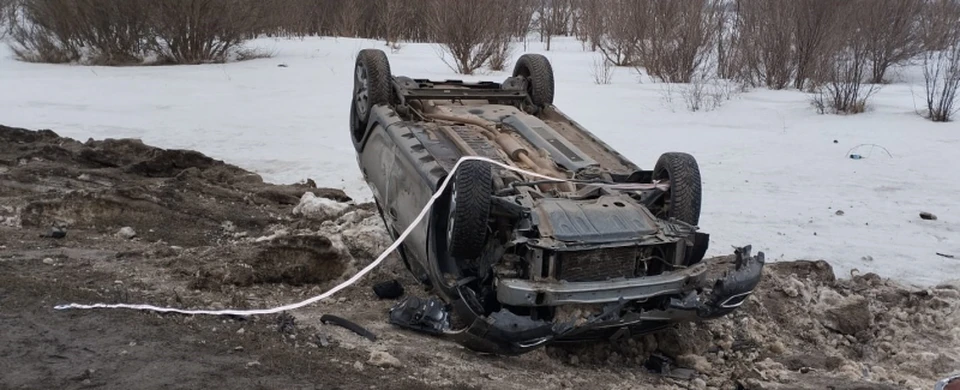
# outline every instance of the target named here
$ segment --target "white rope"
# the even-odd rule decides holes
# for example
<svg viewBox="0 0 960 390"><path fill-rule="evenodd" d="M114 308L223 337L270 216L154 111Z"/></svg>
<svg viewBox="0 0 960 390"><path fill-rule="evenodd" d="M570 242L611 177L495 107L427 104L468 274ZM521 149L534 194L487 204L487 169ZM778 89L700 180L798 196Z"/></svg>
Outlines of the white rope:
<svg viewBox="0 0 960 390"><path fill-rule="evenodd" d="M459 159L443 182L424 207L416 218L391 245L372 262L346 281L321 294L303 301L273 308L242 310L229 309L219 310L192 310L167 307L161 307L145 304L110 304L100 303L87 305L74 303L54 306L55 310L80 309L129 309L151 311L165 313L177 313L193 315L220 315L243 316L273 314L296 309L306 306L327 298L358 281L362 277L378 266L387 258L424 218L436 200L440 197L462 162L470 160L487 162L515 172L547 180L566 182L571 180L550 177L511 166L484 157L472 156L465 156ZM597 183L596 185L623 189L634 187L629 184L615 184ZM650 187L649 183L645 187Z"/></svg>

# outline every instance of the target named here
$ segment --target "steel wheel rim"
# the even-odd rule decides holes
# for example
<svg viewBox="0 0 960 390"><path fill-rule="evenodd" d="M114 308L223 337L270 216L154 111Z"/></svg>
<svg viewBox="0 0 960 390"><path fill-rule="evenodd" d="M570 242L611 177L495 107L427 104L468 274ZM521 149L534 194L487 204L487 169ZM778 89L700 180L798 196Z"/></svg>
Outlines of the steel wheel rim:
<svg viewBox="0 0 960 390"><path fill-rule="evenodd" d="M451 180L451 192L449 205L446 236L447 242L448 254L452 248L453 238L453 233L455 226L455 224L457 188L455 180Z"/></svg>
<svg viewBox="0 0 960 390"><path fill-rule="evenodd" d="M363 64L358 64L355 71L355 99L357 115L361 118L365 118L367 114L369 98L369 80L367 71Z"/></svg>

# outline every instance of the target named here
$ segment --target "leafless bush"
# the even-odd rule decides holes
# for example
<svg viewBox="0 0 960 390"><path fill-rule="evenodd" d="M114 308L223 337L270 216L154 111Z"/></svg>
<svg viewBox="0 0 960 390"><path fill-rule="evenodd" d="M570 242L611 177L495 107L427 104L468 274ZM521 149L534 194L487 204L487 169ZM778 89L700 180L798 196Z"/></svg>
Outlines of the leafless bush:
<svg viewBox="0 0 960 390"><path fill-rule="evenodd" d="M11 47L16 56L27 61L58 63L67 62L81 62L111 65L138 63L142 61L146 53L145 46L149 31L149 10L145 3L119 0L62 0L40 1L21 0L12 3L8 12L10 16Z"/></svg>
<svg viewBox="0 0 960 390"><path fill-rule="evenodd" d="M478 7L473 0L435 0L432 4L430 16L435 37L445 54L452 55L453 64L442 58L451 68L459 73L470 75L489 62L491 58L503 52L504 46L510 44L511 26L506 21L513 4L520 0L490 0L485 7Z"/></svg>
<svg viewBox="0 0 960 390"><path fill-rule="evenodd" d="M550 51L551 43L551 36L568 35L572 24L573 10L573 0L539 0L536 23L540 36L542 42L546 43L546 50Z"/></svg>
<svg viewBox="0 0 960 390"><path fill-rule="evenodd" d="M603 56L599 56L594 59L592 71L593 80L595 84L602 85L610 84L611 83L614 71L614 67L610 60Z"/></svg>
<svg viewBox="0 0 960 390"><path fill-rule="evenodd" d="M739 33L736 28L736 13L730 11L728 4L724 4L718 11L718 15L715 19L716 37L716 71L719 78L724 79L731 79L737 76L736 65L737 67L737 57L735 49L739 38Z"/></svg>
<svg viewBox="0 0 960 390"><path fill-rule="evenodd" d="M4 39L8 35L9 31L10 23L13 13L12 11L13 7L14 0L0 0L0 39Z"/></svg>
<svg viewBox="0 0 960 390"><path fill-rule="evenodd" d="M960 0L927 0L922 2L918 25L920 26L920 33L921 51L940 51L945 50L953 44L954 38L952 34L958 26L958 20L960 20Z"/></svg>
<svg viewBox="0 0 960 390"><path fill-rule="evenodd" d="M581 35L588 37L592 46L599 50L614 66L634 66L638 60L637 49L637 43L643 40L648 21L646 20L648 16L644 2L632 0L610 0L606 2L587 0L579 5L582 19L581 28Z"/></svg>
<svg viewBox="0 0 960 390"><path fill-rule="evenodd" d="M644 20L652 21L648 28L649 39L639 40L637 47L641 66L652 76L667 82L689 82L695 73L712 53L717 35L716 20L720 15L720 0L691 0L685 1L653 0L644 3L650 16Z"/></svg>
<svg viewBox="0 0 960 390"><path fill-rule="evenodd" d="M793 60L794 34L792 27L794 19L792 12L792 2L777 2L765 0L736 0L734 4L735 16L734 25L739 38L736 42L736 46L732 47L734 63L731 67L739 73L738 78L753 86L763 85L773 89L782 89L787 87L793 79L795 69Z"/></svg>
<svg viewBox="0 0 960 390"><path fill-rule="evenodd" d="M273 50L269 50L262 48L252 48L242 47L235 50L234 56L234 60L239 61L245 61L249 60L269 58L273 57L277 52Z"/></svg>
<svg viewBox="0 0 960 390"><path fill-rule="evenodd" d="M871 67L871 73L870 82L878 84L883 82L887 71L891 66L900 64L913 58L920 53L921 48L920 31L918 27L918 22L923 5L923 1L915 0L880 0L871 2L865 7L859 10L865 19L862 28L862 33L872 38L867 42L867 50L870 57Z"/></svg>
<svg viewBox="0 0 960 390"><path fill-rule="evenodd" d="M841 15L852 15L855 19L862 20L866 18L858 8L850 6L855 0L794 0L790 2L795 19L794 52L793 58L795 72L794 77L794 88L803 89L809 79L815 78L825 63L829 63L830 50L836 47L829 41L838 39L842 40L849 37L837 34L841 24L840 19ZM861 3L865 8L873 6ZM862 31L862 23L857 27Z"/></svg>
<svg viewBox="0 0 960 390"><path fill-rule="evenodd" d="M839 30L851 15L859 17L863 12L850 6L852 2L844 0L800 0L785 2L778 2L762 0L736 0L733 6L735 14L733 26L736 30L735 37L728 59L730 63L729 68L739 72L738 78L753 86L762 85L774 89L783 89L789 86L799 89L809 89L811 79L815 85L821 71L829 72L831 51L837 47L833 41L848 39ZM870 8L873 4L866 4L863 8Z"/></svg>
<svg viewBox="0 0 960 390"><path fill-rule="evenodd" d="M12 49L19 58L29 61L54 62L77 62L107 65L127 65L144 63L147 58L156 58L161 62L181 64L224 61L239 48L241 43L263 29L264 4L256 0L177 0L151 1L111 0L22 0L15 3L15 16L12 28ZM254 53L246 52L247 57Z"/></svg>
<svg viewBox="0 0 960 390"><path fill-rule="evenodd" d="M877 84L865 84L866 79L869 75L866 56L862 54L851 53L837 54L837 58L829 70L827 70L830 80L813 88L813 95L812 102L819 113L850 114L863 113L866 109L867 100L880 89Z"/></svg>
<svg viewBox="0 0 960 390"><path fill-rule="evenodd" d="M960 41L943 50L925 52L923 56L923 70L927 109L927 118L936 122L946 122L951 121L953 117L960 109L956 102L960 88Z"/></svg>
<svg viewBox="0 0 960 390"><path fill-rule="evenodd" d="M822 69L814 83L812 101L819 113L852 114L861 113L866 110L867 100L879 90L879 84L867 84L871 75L869 43L872 37L868 36L863 26L870 23L870 16L864 13L856 14L852 12L870 4L871 0L848 0L841 9L841 13L855 15L845 22L834 39L820 46L829 54L821 65Z"/></svg>
<svg viewBox="0 0 960 390"><path fill-rule="evenodd" d="M960 88L960 22L960 1L947 0L934 2L924 9L921 16L922 25L921 35L927 49L922 55L922 59L926 102L927 107L926 118L936 122L949 122L960 109L956 102Z"/></svg>
<svg viewBox="0 0 960 390"><path fill-rule="evenodd" d="M193 64L226 61L229 55L246 40L264 28L266 4L258 0L165 0L152 2L154 9L152 28L157 37L152 43L153 49L163 61L179 64Z"/></svg>
<svg viewBox="0 0 960 390"><path fill-rule="evenodd" d="M509 39L510 38L499 40L496 47L487 62L489 68L494 71L502 71L506 69L511 55L513 51L513 47Z"/></svg>
<svg viewBox="0 0 960 390"><path fill-rule="evenodd" d="M706 72L696 72L688 83L661 83L661 102L671 110L676 110L675 104L678 98L686 110L692 112L716 110L743 90L743 86L735 81L721 79Z"/></svg>

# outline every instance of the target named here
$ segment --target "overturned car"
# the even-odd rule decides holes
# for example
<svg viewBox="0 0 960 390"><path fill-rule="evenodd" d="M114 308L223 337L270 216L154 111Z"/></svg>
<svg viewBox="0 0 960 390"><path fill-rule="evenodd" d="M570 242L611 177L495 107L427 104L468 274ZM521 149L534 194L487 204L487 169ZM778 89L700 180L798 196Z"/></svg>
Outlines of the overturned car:
<svg viewBox="0 0 960 390"><path fill-rule="evenodd" d="M384 52L368 48L357 55L349 126L359 164L389 233L396 239L412 224L417 224L397 249L408 271L438 298L402 300L391 312L392 323L447 337L477 351L517 355L549 343L619 338L652 332L680 321L693 321L720 317L738 308L758 284L764 263L763 252L752 256L748 245L727 258L703 260L710 236L698 230L702 185L697 161L688 153L663 153L651 171L640 168L553 106L554 78L551 64L543 55L525 54L517 60L512 76L501 83L417 79L393 75ZM446 180L450 179L422 221L417 218ZM459 161L466 155L484 159Z"/></svg>

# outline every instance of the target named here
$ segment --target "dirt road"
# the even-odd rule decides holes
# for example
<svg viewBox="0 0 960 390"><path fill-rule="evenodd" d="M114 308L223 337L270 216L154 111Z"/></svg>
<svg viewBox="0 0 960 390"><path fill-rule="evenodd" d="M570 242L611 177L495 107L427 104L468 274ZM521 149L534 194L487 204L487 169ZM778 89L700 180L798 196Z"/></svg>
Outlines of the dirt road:
<svg viewBox="0 0 960 390"><path fill-rule="evenodd" d="M758 294L738 313L722 320L673 329L627 342L547 348L519 357L483 356L438 339L397 329L386 323L386 312L395 301L377 300L369 287L378 281L399 278L408 294L423 295L395 259L329 300L290 313L246 318L176 315L125 310L55 311L53 305L68 303L146 303L187 308L264 308L298 301L322 292L366 265L389 243L371 205L355 205L339 190L317 188L313 183L280 186L263 183L259 176L192 151L161 150L130 140L74 141L49 132L0 127L0 328L0 389L160 388L253 389L628 389L640 387L664 389L931 389L935 380L960 368L960 311L960 283L912 290L870 274L837 279L825 261L782 262L769 265ZM651 373L645 366L654 354L666 356L695 374L677 378ZM379 336L372 342L340 327L319 323L321 314L335 314L357 322Z"/></svg>

